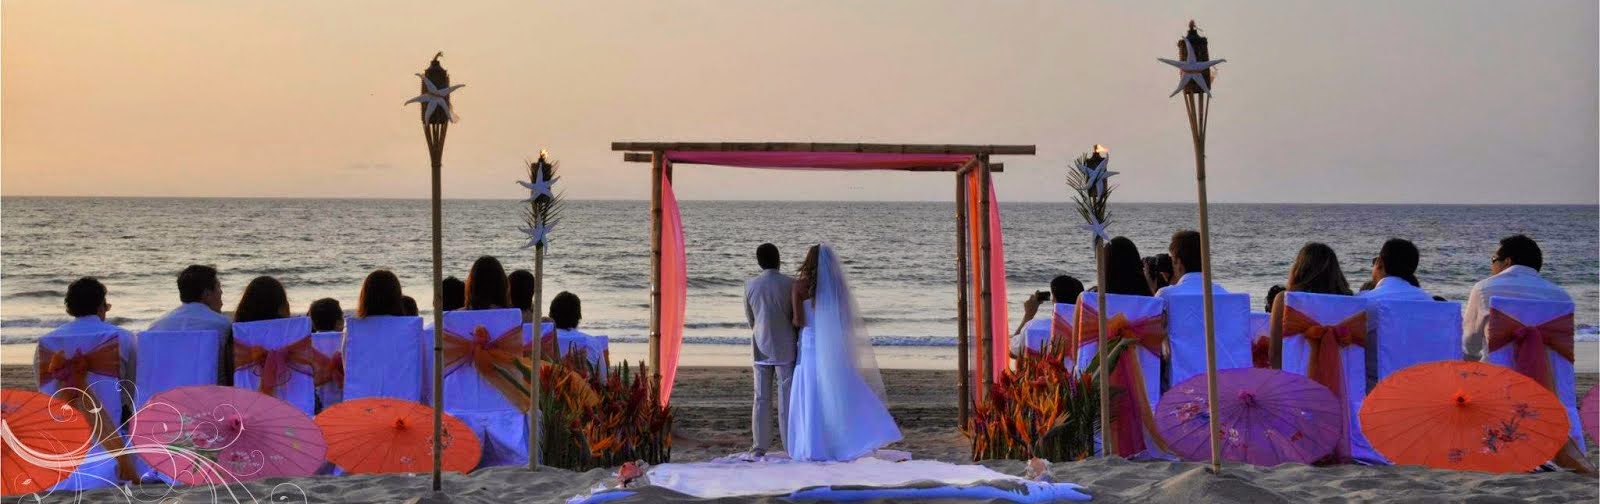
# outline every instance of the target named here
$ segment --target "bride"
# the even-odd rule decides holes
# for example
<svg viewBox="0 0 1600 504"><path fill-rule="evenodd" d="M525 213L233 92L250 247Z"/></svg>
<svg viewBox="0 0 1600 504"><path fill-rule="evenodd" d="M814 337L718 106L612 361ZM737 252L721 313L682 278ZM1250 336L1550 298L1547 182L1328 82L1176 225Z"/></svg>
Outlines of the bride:
<svg viewBox="0 0 1600 504"><path fill-rule="evenodd" d="M811 247L799 270L793 293L795 324L801 327L798 361L793 375L787 426L788 452L793 459L808 461L846 461L870 455L879 448L901 439L901 434L887 408L883 383L861 318L847 284L840 262L830 245L823 244Z"/></svg>

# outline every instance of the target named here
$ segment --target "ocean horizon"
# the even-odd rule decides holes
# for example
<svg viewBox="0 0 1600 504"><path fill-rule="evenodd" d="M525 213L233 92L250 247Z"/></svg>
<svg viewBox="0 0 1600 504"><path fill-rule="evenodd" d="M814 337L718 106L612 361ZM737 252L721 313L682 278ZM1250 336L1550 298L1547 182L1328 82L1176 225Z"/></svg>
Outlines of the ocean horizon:
<svg viewBox="0 0 1600 504"><path fill-rule="evenodd" d="M353 311L362 278L375 268L392 269L427 313L431 307L428 199L178 198L6 196L0 199L0 235L6 243L0 258L0 343L27 343L68 319L60 305L67 283L80 276L96 276L108 285L112 323L137 331L177 304L175 274L187 264L211 264L222 270L225 310L231 310L250 277L272 274L286 285L294 312L301 313L315 298L332 297ZM827 240L840 251L876 345L953 346L955 337L954 206L950 202L684 200L682 209L687 245L689 284L686 343L740 345L748 342L741 304L743 281L758 272L753 256L755 245L772 241L784 252L784 271L793 272L808 245ZM1488 276L1488 258L1502 236L1523 232L1538 240L1545 253L1545 275L1568 290L1577 304L1580 339L1595 340L1600 316L1600 205L1341 204L1212 203L1215 278L1228 289L1249 294L1257 311L1269 286L1283 283L1297 249L1307 241L1321 241L1334 247L1353 288L1368 278L1369 261L1386 238L1403 237L1416 242L1423 255L1419 276L1425 290L1461 302L1474 282ZM545 265L547 298L565 289L583 298L584 329L620 342L643 342L648 322L648 200L572 200L552 238ZM1021 301L1060 273L1093 283L1092 251L1069 202L1001 202L1012 327L1022 315ZM523 251L517 200L447 199L444 203L446 274L462 278L478 255L498 256L509 270L531 267L531 251ZM1196 227L1194 205L1183 203L1113 203L1109 230L1135 240L1144 256L1162 253L1173 230Z"/></svg>

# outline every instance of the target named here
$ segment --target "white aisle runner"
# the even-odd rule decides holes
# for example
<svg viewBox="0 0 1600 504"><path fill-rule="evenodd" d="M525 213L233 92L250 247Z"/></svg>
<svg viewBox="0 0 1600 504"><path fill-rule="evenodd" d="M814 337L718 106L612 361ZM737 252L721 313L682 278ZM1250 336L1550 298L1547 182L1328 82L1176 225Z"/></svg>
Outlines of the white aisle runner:
<svg viewBox="0 0 1600 504"><path fill-rule="evenodd" d="M727 457L704 463L667 463L650 468L647 474L650 484L700 498L713 498L762 495L787 495L801 489L820 486L850 486L899 487L918 482L935 482L953 485L965 485L987 481L1022 481L1020 477L1004 474L979 465L958 465L935 461L915 460L900 462L868 457L849 462L822 463L793 461L780 454L753 461L743 461L736 457ZM878 456L886 456L894 452L884 452Z"/></svg>

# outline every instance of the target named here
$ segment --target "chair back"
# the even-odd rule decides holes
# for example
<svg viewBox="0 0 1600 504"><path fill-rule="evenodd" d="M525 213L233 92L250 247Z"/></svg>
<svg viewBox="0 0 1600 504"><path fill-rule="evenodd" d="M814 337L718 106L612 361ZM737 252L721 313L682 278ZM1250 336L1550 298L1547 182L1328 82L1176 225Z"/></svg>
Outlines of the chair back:
<svg viewBox="0 0 1600 504"><path fill-rule="evenodd" d="M556 339L554 346L562 358L576 349L583 349L587 360L603 377L608 371L607 353L609 340L607 336L601 335L591 335L575 330L562 331L554 330L552 323L544 323L541 328L545 336L540 338L546 345L542 348L549 349L552 345L547 341L553 332ZM531 344L534 325L526 322L523 326L525 348Z"/></svg>
<svg viewBox="0 0 1600 504"><path fill-rule="evenodd" d="M527 443L528 429L526 413L527 395L518 389L518 381L524 391L528 385L515 365L524 352L522 311L511 309L450 311L444 314L444 354L443 402L446 411L459 418L476 432L482 443L480 467L526 463L528 459Z"/></svg>
<svg viewBox="0 0 1600 504"><path fill-rule="evenodd" d="M1588 452L1577 407L1578 401L1575 376L1575 344L1574 303L1567 301L1551 301L1496 297L1490 297L1486 329L1486 362L1512 368L1544 385L1554 393L1567 409L1572 438L1583 453Z"/></svg>
<svg viewBox="0 0 1600 504"><path fill-rule="evenodd" d="M431 333L421 338L423 322L419 316L371 316L363 318L347 318L343 360L345 364L343 398L350 399L373 397L386 397L421 402L423 396L425 348L431 348Z"/></svg>
<svg viewBox="0 0 1600 504"><path fill-rule="evenodd" d="M1166 295L1171 355L1171 385L1176 385L1196 375L1204 375L1206 368L1205 324L1203 296L1198 294ZM1213 318L1217 369L1247 368L1252 366L1251 353L1249 295L1241 293L1213 294Z"/></svg>
<svg viewBox="0 0 1600 504"><path fill-rule="evenodd" d="M35 372L39 392L63 398L81 412L93 412L86 417L96 433L91 439L112 440L92 444L87 454L90 459L75 468L69 476L54 486L52 490L83 490L116 486L123 479L118 469L118 460L105 457L109 448L114 449L124 446L124 441L108 434L121 429L125 384L121 383L122 341L126 336L117 330L104 332L58 335L48 335L40 339L35 356ZM130 457L123 457L123 463L131 463Z"/></svg>
<svg viewBox="0 0 1600 504"><path fill-rule="evenodd" d="M336 331L316 332L311 335L313 351L315 352L314 371L315 394L317 401L317 411L319 412L342 401L344 382L343 343L344 333Z"/></svg>
<svg viewBox="0 0 1600 504"><path fill-rule="evenodd" d="M1117 419L1111 430L1117 442L1117 455L1126 457L1143 456L1165 457L1159 445L1159 434L1143 427L1153 422L1154 408L1161 396L1163 357L1167 343L1165 301L1155 297L1110 294L1105 297L1109 345L1125 338L1133 341L1115 362L1117 366L1105 368L1112 387L1129 391L1125 401L1113 401L1112 408ZM1077 369L1084 370L1097 357L1099 328L1098 317L1098 298L1096 293L1083 293L1075 307L1074 326L1077 332ZM1096 450L1102 450L1097 438Z"/></svg>
<svg viewBox="0 0 1600 504"><path fill-rule="evenodd" d="M1358 415L1367 390L1367 300L1360 297L1299 292L1287 292L1284 296L1284 315L1277 321L1282 339L1282 370L1306 376L1332 390L1336 396L1344 399L1347 416L1345 431L1335 449L1335 456L1341 459L1352 459L1380 463L1386 462L1370 445L1360 431Z"/></svg>
<svg viewBox="0 0 1600 504"><path fill-rule="evenodd" d="M315 390L314 383L315 353L312 347L310 318L301 316L233 324L234 386L251 389L286 401L310 415L315 414Z"/></svg>
<svg viewBox="0 0 1600 504"><path fill-rule="evenodd" d="M1074 304L1066 303L1055 303L1053 313L1037 315L1042 319L1038 324L1030 322L1024 330L1024 343L1026 351L1032 353L1041 353L1051 343L1059 325L1062 332L1061 344L1069 345L1068 356L1073 354L1069 347L1075 346L1076 338L1076 331L1073 326L1076 308Z"/></svg>
<svg viewBox="0 0 1600 504"><path fill-rule="evenodd" d="M134 409L142 408L150 398L162 392L179 387L195 385L216 385L221 364L222 339L220 334L213 330L188 330L184 331L144 331L137 335L137 347L145 350L137 353L136 378Z"/></svg>
<svg viewBox="0 0 1600 504"><path fill-rule="evenodd" d="M1461 303L1415 300L1381 299L1372 302L1369 312L1368 368L1371 378L1366 385L1369 392L1382 379L1405 368L1422 363L1457 360L1461 358L1462 308Z"/></svg>

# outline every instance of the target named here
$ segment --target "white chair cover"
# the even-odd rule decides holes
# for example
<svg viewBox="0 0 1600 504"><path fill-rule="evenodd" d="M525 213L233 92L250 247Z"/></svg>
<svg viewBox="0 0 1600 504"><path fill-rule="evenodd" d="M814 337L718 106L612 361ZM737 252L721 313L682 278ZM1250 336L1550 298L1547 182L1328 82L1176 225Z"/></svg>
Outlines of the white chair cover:
<svg viewBox="0 0 1600 504"><path fill-rule="evenodd" d="M1368 310L1369 339L1368 367L1375 370L1367 384L1368 391L1385 377L1411 366L1430 362L1459 360L1461 356L1462 308L1461 303L1414 300L1381 299L1373 301Z"/></svg>
<svg viewBox="0 0 1600 504"><path fill-rule="evenodd" d="M1336 453L1348 446L1350 457L1358 461L1381 464L1386 462L1372 447L1361 432L1359 422L1359 412L1366 393L1366 349L1364 345L1353 344L1339 348L1343 387L1348 408L1347 444L1342 442ZM1317 325L1332 326L1356 319L1361 322L1351 332L1351 336L1365 336L1367 300L1358 297L1298 292L1287 292L1285 296L1285 311L1294 310L1312 319ZM1282 370L1308 376L1311 348L1303 335L1284 333L1282 343Z"/></svg>
<svg viewBox="0 0 1600 504"><path fill-rule="evenodd" d="M348 318L346 324L346 337L343 359L345 363L343 398L347 400L371 397L387 397L413 401L422 401L424 384L424 359L431 359L431 333L423 335L421 318L416 316L371 316L363 318Z"/></svg>
<svg viewBox="0 0 1600 504"><path fill-rule="evenodd" d="M456 416L474 430L482 442L483 452L480 467L526 464L528 458L527 445L528 427L525 412L516 407L491 383L471 365L459 365L445 369L443 398L446 412ZM521 342L522 317L520 309L506 309L466 311L452 311L444 314L444 327L447 339L455 335L471 342L475 331L479 326L486 330L490 338L496 341L507 334Z"/></svg>
<svg viewBox="0 0 1600 504"><path fill-rule="evenodd" d="M576 348L583 348L586 352L587 360L597 368L602 376L608 373L608 364L606 359L609 343L608 337L603 335L591 335L575 330L556 331L557 345L560 355L565 356ZM525 347L533 341L533 323L525 323L523 326ZM547 335L553 328L553 324L547 322L542 324L541 330Z"/></svg>
<svg viewBox="0 0 1600 504"><path fill-rule="evenodd" d="M309 318L303 316L233 324L234 348L234 386L261 391L271 388L274 396L288 402L309 415L313 415L315 411L315 392L312 361L314 357L311 340L311 324ZM261 375L269 364L251 365L239 357L242 352L247 351L247 347L255 347L268 352L286 352L288 365L279 370L279 382L274 386L263 386Z"/></svg>
<svg viewBox="0 0 1600 504"><path fill-rule="evenodd" d="M1581 452L1587 453L1587 445L1583 434L1581 418L1578 413L1574 363L1553 350L1547 350L1548 361L1555 388L1554 393L1567 408L1572 438ZM1539 326L1558 318L1571 316L1574 312L1574 303L1568 302L1491 297L1489 301L1489 310L1503 312L1527 326ZM1515 343L1487 353L1485 362L1497 365L1514 368L1517 356Z"/></svg>
<svg viewBox="0 0 1600 504"><path fill-rule="evenodd" d="M98 372L92 369L84 377L84 387L93 403L108 414L98 420L92 415L87 418L91 425L98 421L108 423L121 434L120 418L124 401L124 388L120 380L122 351L120 341L126 337L119 332L106 332L64 335L49 335L40 339L35 357L35 370L40 393L54 395L69 385L50 375L51 359L107 352L117 356L114 364L108 363ZM74 491L117 486L122 480L118 477L116 460L107 456L107 452L101 444L95 442L88 451L86 460L66 478L52 487L52 491ZM108 359L95 359L105 363Z"/></svg>
<svg viewBox="0 0 1600 504"><path fill-rule="evenodd" d="M1270 367L1269 353L1270 349L1270 313L1252 311L1250 315L1250 336L1252 361L1255 367Z"/></svg>
<svg viewBox="0 0 1600 504"><path fill-rule="evenodd" d="M1186 295L1166 295L1171 353L1171 370L1170 385L1174 386L1196 375L1203 375L1206 370L1205 328L1203 298L1200 294ZM1252 367L1251 355L1249 294L1233 293L1213 295L1217 369L1247 368Z"/></svg>
<svg viewBox="0 0 1600 504"><path fill-rule="evenodd" d="M1082 371L1097 357L1098 320L1089 314L1098 308L1096 293L1087 292L1082 294L1075 306L1074 326L1079 334L1079 343L1077 347L1077 369ZM1111 294L1106 296L1108 321L1120 314L1131 321L1159 320L1165 332L1165 300L1153 297ZM1161 394L1161 377L1162 357L1143 345L1133 345L1133 353L1123 353L1122 360L1132 356L1137 358L1147 403L1152 409L1158 404ZM1144 428L1146 452L1131 455L1165 457L1155 446L1156 434ZM1138 423L1139 419L1124 419L1117 422ZM1100 436L1096 436L1096 451L1100 450Z"/></svg>
<svg viewBox="0 0 1600 504"><path fill-rule="evenodd" d="M1025 327L1024 334L1026 348L1028 352L1038 353L1042 352L1046 344L1051 340L1055 317L1061 317L1066 323L1069 340L1075 339L1075 332L1072 328L1072 322L1075 316L1075 305L1068 303L1056 303L1052 314L1039 314L1036 320L1042 322L1037 324L1032 321Z"/></svg>
<svg viewBox="0 0 1600 504"><path fill-rule="evenodd" d="M143 407L152 396L177 387L196 385L217 385L222 343L220 333L212 330L193 330L189 331L145 331L137 334L138 346L147 350L138 353L135 401L135 410Z"/></svg>
<svg viewBox="0 0 1600 504"><path fill-rule="evenodd" d="M342 332L333 331L312 333L312 347L317 356L314 372L316 395L318 405L317 410L319 412L342 401L344 384L343 341L344 336Z"/></svg>

